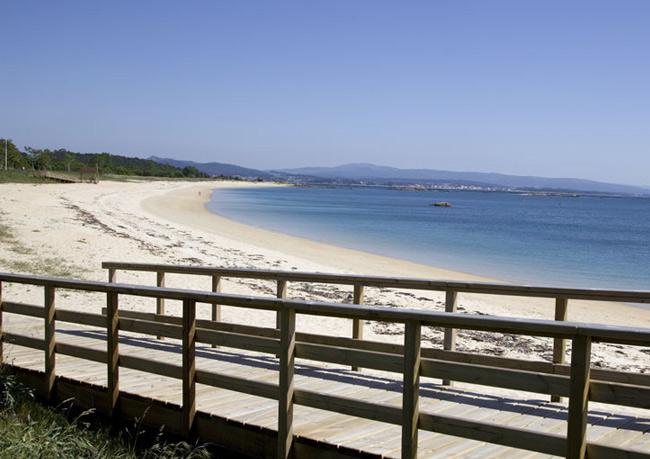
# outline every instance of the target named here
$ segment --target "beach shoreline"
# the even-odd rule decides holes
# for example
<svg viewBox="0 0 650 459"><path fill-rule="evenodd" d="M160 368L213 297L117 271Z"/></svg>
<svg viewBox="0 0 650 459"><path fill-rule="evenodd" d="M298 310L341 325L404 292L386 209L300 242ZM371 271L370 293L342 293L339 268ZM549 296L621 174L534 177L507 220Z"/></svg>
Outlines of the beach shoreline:
<svg viewBox="0 0 650 459"><path fill-rule="evenodd" d="M0 271L57 276L57 269L69 268L66 276L99 281L105 281L108 273L100 267L103 261L113 261L282 270L477 282L499 282L491 279L339 247L257 228L227 219L210 212L206 207L215 188L249 186L280 186L266 183L222 182L129 181L93 184L0 184L0 218L12 236L0 245ZM459 312L548 320L554 319L554 299L527 298L470 294L459 294ZM639 307L601 302L570 301L568 319L572 321L650 328L650 311ZM509 350L503 343L503 337L463 337L459 335L459 350L525 358L532 354L548 359L550 355L550 340L525 338ZM444 294L440 292L408 291L367 288L365 304L444 311ZM622 353L600 346L593 357L602 367L648 369L650 357L631 348ZM350 302L352 290L349 286L307 286L289 284L289 297L317 301ZM298 323L301 330L341 336L350 335L350 324L344 320L311 318ZM274 296L276 286L263 282L223 279L223 293ZM234 308L224 308L223 320L241 323L258 323L263 326L274 326L273 314L261 314ZM365 339L400 343L403 338L400 326L370 323L364 329ZM209 279L177 279L169 275L167 286L199 290L209 289ZM155 274L120 272L118 282L155 285ZM437 331L426 331L423 346L440 346L441 334ZM143 303L123 306L134 309L151 308ZM71 301L70 307L83 307Z"/></svg>

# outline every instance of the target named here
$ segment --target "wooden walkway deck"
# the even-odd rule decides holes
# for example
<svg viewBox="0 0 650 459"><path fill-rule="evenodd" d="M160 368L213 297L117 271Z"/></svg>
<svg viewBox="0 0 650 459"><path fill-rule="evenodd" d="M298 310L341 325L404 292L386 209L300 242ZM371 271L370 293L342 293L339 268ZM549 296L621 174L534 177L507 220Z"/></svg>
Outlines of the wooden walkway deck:
<svg viewBox="0 0 650 459"><path fill-rule="evenodd" d="M424 379L420 383L420 412L457 417L474 421L484 421L541 432L565 435L567 428L567 406L549 402L536 395L513 398L442 386L438 380ZM294 410L294 436L383 457L400 457L402 432L399 426L297 405ZM402 383L398 375L366 370L357 373L342 366L301 360L296 360L294 385L298 389L316 389L321 393L350 397L359 400L402 407ZM278 401L218 388L196 384L196 410L242 424L278 430ZM587 432L588 441L644 452L650 451L650 411L637 410L642 416L590 408ZM278 359L270 355L196 344L196 368L216 373L278 384ZM443 434L420 430L418 441L419 457L456 458L538 458L551 456ZM120 391L180 405L182 401L181 381L127 368L120 368ZM162 363L181 364L182 346L180 341L171 339L159 340L150 336L120 331L119 343L121 356L135 356ZM107 387L106 365L56 353L56 375ZM56 322L56 346L70 344L100 351L106 351L106 331L99 328L61 322ZM44 351L4 343L4 361L18 367L44 371ZM43 320L5 313L2 331L40 339L43 335Z"/></svg>

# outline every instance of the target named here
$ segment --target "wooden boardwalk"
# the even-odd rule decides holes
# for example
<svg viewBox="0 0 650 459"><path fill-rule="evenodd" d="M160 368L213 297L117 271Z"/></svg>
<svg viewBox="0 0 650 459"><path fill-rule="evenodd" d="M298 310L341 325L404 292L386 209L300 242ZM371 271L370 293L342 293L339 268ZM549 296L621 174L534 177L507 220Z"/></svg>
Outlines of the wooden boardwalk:
<svg viewBox="0 0 650 459"><path fill-rule="evenodd" d="M513 398L442 386L439 380L423 378L420 383L420 412L488 422L540 432L565 435L567 430L567 406L546 401L536 394ZM363 419L333 412L296 405L293 414L293 432L296 437L385 457L401 457L401 426ZM398 375L369 370L351 371L347 367L297 359L295 366L294 387L402 408L402 382ZM241 424L278 430L278 401L205 385L196 384L196 410ZM279 362L275 356L196 343L196 369L250 380L278 384ZM637 410L637 415L590 408L587 431L587 441L644 452L650 451L650 411ZM499 458L526 458L555 457L449 435L419 430L418 457ZM182 405L181 380L124 368L120 368L120 391L175 404ZM181 365L182 343L173 339L159 340L151 336L121 331L119 337L120 355L145 358L151 361ZM106 329L63 322L56 322L56 346L70 344L91 350L106 351ZM107 387L106 364L92 362L56 352L56 375ZM44 371L44 351L4 343L4 362L23 368ZM40 339L43 335L43 320L5 313L2 331Z"/></svg>

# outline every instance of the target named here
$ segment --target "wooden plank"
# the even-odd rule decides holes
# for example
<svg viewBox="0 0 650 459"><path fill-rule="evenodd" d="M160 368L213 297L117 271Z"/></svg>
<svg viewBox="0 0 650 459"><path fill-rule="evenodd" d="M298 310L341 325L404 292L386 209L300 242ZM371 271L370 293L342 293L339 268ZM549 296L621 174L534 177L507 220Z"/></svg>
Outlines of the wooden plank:
<svg viewBox="0 0 650 459"><path fill-rule="evenodd" d="M638 437L626 445L626 449L629 449L635 452L635 454L643 453L647 455L643 459L649 459L650 453L650 435L645 435L641 437Z"/></svg>
<svg viewBox="0 0 650 459"><path fill-rule="evenodd" d="M34 305L19 303L4 301L2 304L2 311L8 313L38 318L44 318L44 310L43 306ZM0 285L2 284L0 281Z"/></svg>
<svg viewBox="0 0 650 459"><path fill-rule="evenodd" d="M634 418L632 416L614 415L610 413L595 413L591 410L588 421L589 425L587 431L587 442L590 443L599 442L602 438L606 438L611 432L624 428L624 426L629 425ZM595 420L599 415L601 420Z"/></svg>
<svg viewBox="0 0 650 459"><path fill-rule="evenodd" d="M296 389L295 392L297 404L357 417L389 423L398 425L402 423L402 409L392 406L375 404L348 397L334 396L308 390Z"/></svg>
<svg viewBox="0 0 650 459"><path fill-rule="evenodd" d="M339 337L296 332L296 341L302 343L318 344L330 346L341 347L392 354L403 355L403 345L399 344L379 342L378 341L356 340L349 337Z"/></svg>
<svg viewBox="0 0 650 459"><path fill-rule="evenodd" d="M521 370L552 374L554 373L554 368L553 364L549 362L510 358L473 353L444 351L439 349L427 348L422 348L422 358L462 363L467 363L477 365ZM567 365L566 373L557 373L568 376L571 372Z"/></svg>
<svg viewBox="0 0 650 459"><path fill-rule="evenodd" d="M622 371L598 369L592 368L590 377L592 381L596 380L606 382L611 382L642 386L650 387L650 373L634 373Z"/></svg>
<svg viewBox="0 0 650 459"><path fill-rule="evenodd" d="M650 409L650 388L632 385L621 384L600 382L591 380L589 384L589 401L590 401L641 408Z"/></svg>
<svg viewBox="0 0 650 459"><path fill-rule="evenodd" d="M281 333L279 355L279 392L278 415L278 458L284 459L290 457L293 453L293 413L295 396L294 379L295 355L295 349L296 345L295 338L296 315L295 310L286 307L281 310L279 329Z"/></svg>
<svg viewBox="0 0 650 459"><path fill-rule="evenodd" d="M567 448L566 457L570 459L583 459L585 456L587 443L586 440L586 433L588 413L588 396L590 381L590 367L591 341L590 337L578 335L573 338L572 343L571 369L570 392L567 434Z"/></svg>
<svg viewBox="0 0 650 459"><path fill-rule="evenodd" d="M509 411L499 411L493 414L484 415L479 418L475 417L471 419L474 421L478 421L478 420L500 425L507 425L508 421L512 420L521 414L532 411L535 407L531 406L524 406L522 407L516 406L522 409L521 413ZM471 453L464 454L464 459L481 459L491 457L497 454L501 454L508 449L512 448L495 443L491 443ZM520 449L515 450L520 457L527 457L527 452ZM536 453L530 453L531 456Z"/></svg>
<svg viewBox="0 0 650 459"><path fill-rule="evenodd" d="M55 287L48 285L45 286L44 311L44 320L45 360L45 383L44 387L45 393L45 398L50 401L53 397L53 389L56 376L55 368L56 356L55 352L56 348L55 335Z"/></svg>
<svg viewBox="0 0 650 459"><path fill-rule="evenodd" d="M57 342L55 346L57 354L62 354L77 358L105 364L107 361L107 355L105 351L96 350L86 347L73 345L61 342Z"/></svg>
<svg viewBox="0 0 650 459"><path fill-rule="evenodd" d="M120 388L119 383L119 320L118 295L114 293L107 293L107 300L106 324L107 334L107 349L106 353L107 369L107 392L108 396L107 401L107 408L109 416L115 415L118 407L119 395Z"/></svg>
<svg viewBox="0 0 650 459"><path fill-rule="evenodd" d="M553 364L561 365L565 364L566 339L562 338L553 338L553 353L552 360ZM568 302L568 298L556 298L555 309L555 321L567 321ZM550 401L554 402L561 403L563 398L557 394L553 394Z"/></svg>
<svg viewBox="0 0 650 459"><path fill-rule="evenodd" d="M119 320L119 327L121 331L146 334L159 337L160 336L176 339L182 339L182 330L181 326L177 325L155 322L149 322L141 320L125 318L122 314Z"/></svg>
<svg viewBox="0 0 650 459"><path fill-rule="evenodd" d="M236 373L236 378L247 380L246 387L256 387L250 392L256 392L251 394L230 389L229 387L223 387L219 386L216 390L211 388L214 386L205 386L211 390L197 400L201 410L218 414L223 403L234 400L250 398L250 395L278 400L278 388L277 381L268 381L271 379L275 379L275 375L268 374L264 375L259 374L254 375L250 373L246 374ZM219 377L226 377L229 381L230 377L222 373L209 373L215 374ZM205 378L205 375L197 370L197 380L200 377ZM277 417L277 406L275 403L273 411L275 417ZM213 384L221 384L221 379L217 381L207 381ZM267 386L263 389L257 389L263 386ZM254 384L248 384L249 381ZM254 383L260 383L259 385ZM268 395L268 397L263 396Z"/></svg>
<svg viewBox="0 0 650 459"><path fill-rule="evenodd" d="M204 329L221 331L239 334L273 338L279 339L279 333L277 329L246 325L221 322L215 322L197 319L197 328L202 328Z"/></svg>
<svg viewBox="0 0 650 459"><path fill-rule="evenodd" d="M36 349L41 351L45 351L46 347L46 342L44 339L34 338L18 334L6 332L5 331L3 340L5 343L19 346L23 346L32 349ZM37 357L38 361L43 361L42 354ZM37 354L29 354L35 356Z"/></svg>
<svg viewBox="0 0 650 459"><path fill-rule="evenodd" d="M402 357L395 355L337 347L317 345L304 343L296 343L296 357L303 359L313 360L344 365L352 365L352 371L356 371L360 365L366 368L400 373L404 370Z"/></svg>
<svg viewBox="0 0 650 459"><path fill-rule="evenodd" d="M160 362L154 361L150 359L128 355L128 352L123 351L120 356L120 366L122 367L162 376L178 379L182 379L183 370L181 366Z"/></svg>
<svg viewBox="0 0 650 459"><path fill-rule="evenodd" d="M183 332L182 355L182 412L183 418L181 423L183 432L185 436L189 436L193 426L196 409L196 356L195 352L196 340L196 301L189 299L183 301Z"/></svg>
<svg viewBox="0 0 650 459"><path fill-rule="evenodd" d="M146 321L155 322L167 323L177 325L182 325L182 317L162 315L158 315L154 313L145 312L137 311L130 311L124 310L120 312L120 317L132 319L138 319ZM102 315L105 315L107 312L107 308L102 308Z"/></svg>
<svg viewBox="0 0 650 459"><path fill-rule="evenodd" d="M196 370L196 377L197 383L244 393L261 397L269 398L278 400L278 385L258 381L240 377L232 377L225 375L203 370Z"/></svg>
<svg viewBox="0 0 650 459"><path fill-rule="evenodd" d="M203 329L197 329L196 333L197 337L197 342L209 344L214 344L226 347L230 347L240 349L265 353L278 354L279 343L277 339L262 337L258 337L247 335L241 335L237 334Z"/></svg>
<svg viewBox="0 0 650 459"><path fill-rule="evenodd" d="M555 455L563 455L566 450L566 439L561 436L537 433L526 429L522 429L484 422L475 422L449 416L439 416L421 412L419 422L420 428L449 435L454 435L469 439L499 444L512 447Z"/></svg>
<svg viewBox="0 0 650 459"><path fill-rule="evenodd" d="M599 444L617 447L626 447L637 439L644 436L644 433L648 433L650 427L643 419L631 418L623 425L615 429L611 429L610 432L596 439ZM587 449L589 455L589 443ZM589 434L591 429L588 429Z"/></svg>
<svg viewBox="0 0 650 459"><path fill-rule="evenodd" d="M543 374L518 370L495 368L460 363L444 362L427 359L422 359L422 376L459 381L474 384L512 389L544 394L554 394L569 395L569 378L562 376Z"/></svg>
<svg viewBox="0 0 650 459"><path fill-rule="evenodd" d="M587 454L590 459L650 459L650 454L648 451L647 447L641 449L633 450L623 449L606 445L594 444L591 443L587 445Z"/></svg>
<svg viewBox="0 0 650 459"><path fill-rule="evenodd" d="M55 315L55 320L58 322L63 322L94 326L104 328L106 325L106 319L104 315L100 314L96 314L78 311L57 309Z"/></svg>

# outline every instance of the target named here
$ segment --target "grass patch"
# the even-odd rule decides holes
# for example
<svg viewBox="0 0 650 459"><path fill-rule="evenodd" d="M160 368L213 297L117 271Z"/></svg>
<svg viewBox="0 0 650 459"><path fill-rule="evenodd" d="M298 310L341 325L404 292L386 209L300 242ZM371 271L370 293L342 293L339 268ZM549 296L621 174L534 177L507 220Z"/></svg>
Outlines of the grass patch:
<svg viewBox="0 0 650 459"><path fill-rule="evenodd" d="M44 258L38 258L31 260L0 259L0 265L6 266L10 271L47 277L72 278L80 278L86 270L70 264L65 260L61 258L46 257ZM28 254L32 253L29 249L25 249L24 254ZM14 252L21 253L13 249Z"/></svg>
<svg viewBox="0 0 650 459"><path fill-rule="evenodd" d="M52 181L42 178L34 177L25 171L7 170L0 170L0 183L52 183Z"/></svg>
<svg viewBox="0 0 650 459"><path fill-rule="evenodd" d="M5 266L11 271L50 277L55 277L72 278L79 277L87 270L72 265L62 258L46 257L31 257L29 260L5 259L0 258L0 265ZM24 245L15 237L11 227L4 224L0 224L0 243L8 247L10 251L18 255L34 255L34 250ZM5 214L0 211L0 216Z"/></svg>
<svg viewBox="0 0 650 459"><path fill-rule="evenodd" d="M14 237L9 226L2 224L0 224L0 242L5 243L9 242L14 240ZM0 213L1 216L3 214L1 213Z"/></svg>
<svg viewBox="0 0 650 459"><path fill-rule="evenodd" d="M37 402L31 390L18 382L16 378L3 367L0 371L0 459L19 458L91 458L95 459L178 458L197 459L214 457L206 446L191 445L186 442L167 442L160 431L153 438L153 442L147 443L145 433L139 421L135 423L133 429L121 429L114 435L91 410L76 412L69 400L56 407L44 406Z"/></svg>

